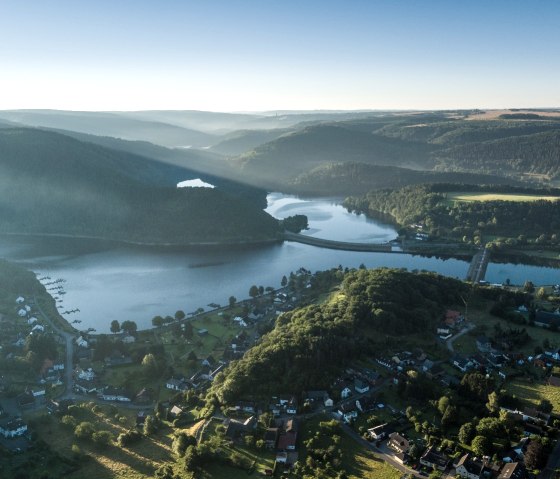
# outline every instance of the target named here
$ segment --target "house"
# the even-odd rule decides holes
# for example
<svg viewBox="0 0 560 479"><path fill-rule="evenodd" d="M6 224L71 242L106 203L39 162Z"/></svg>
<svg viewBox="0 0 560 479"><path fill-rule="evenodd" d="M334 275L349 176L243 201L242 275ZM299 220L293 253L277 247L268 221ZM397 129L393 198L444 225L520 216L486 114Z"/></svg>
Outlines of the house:
<svg viewBox="0 0 560 479"><path fill-rule="evenodd" d="M122 342L126 344L130 344L135 342L136 340L137 339L133 336L131 335L127 335L122 338Z"/></svg>
<svg viewBox="0 0 560 479"><path fill-rule="evenodd" d="M0 420L0 434L6 438L12 438L24 435L27 431L27 426L20 418L6 417Z"/></svg>
<svg viewBox="0 0 560 479"><path fill-rule="evenodd" d="M76 339L76 343L79 347L84 348L88 348L88 341L84 339L84 338L80 336L80 337Z"/></svg>
<svg viewBox="0 0 560 479"><path fill-rule="evenodd" d="M347 386L343 388L341 392L341 399L345 399L349 397L352 393L351 389Z"/></svg>
<svg viewBox="0 0 560 479"><path fill-rule="evenodd" d="M16 299L16 303L18 304L22 304L26 301L25 300L22 296L18 296Z"/></svg>
<svg viewBox="0 0 560 479"><path fill-rule="evenodd" d="M450 334L451 332L450 327L446 325L443 325L438 327L436 332L438 335L442 335L445 336Z"/></svg>
<svg viewBox="0 0 560 479"><path fill-rule="evenodd" d="M198 335L200 336L204 336L208 335L208 330L206 329L199 329L197 332Z"/></svg>
<svg viewBox="0 0 560 479"><path fill-rule="evenodd" d="M473 365L472 362L465 358L460 356L455 356L452 360L452 362L453 366L457 367L460 371L464 373L468 371Z"/></svg>
<svg viewBox="0 0 560 479"><path fill-rule="evenodd" d="M69 406L74 404L74 401L70 399L65 399L61 400L51 400L47 401L47 410L52 414L66 414Z"/></svg>
<svg viewBox="0 0 560 479"><path fill-rule="evenodd" d="M556 312L536 311L534 323L537 326L548 328L552 327L556 327L560 326L560 313Z"/></svg>
<svg viewBox="0 0 560 479"><path fill-rule="evenodd" d="M90 368L89 368L85 370L81 368L77 368L76 372L76 376L79 380L86 381L90 381L94 380L95 376L95 372Z"/></svg>
<svg viewBox="0 0 560 479"><path fill-rule="evenodd" d="M58 363L54 363L52 367L54 371L61 371L65 369L65 364L62 362L56 362Z"/></svg>
<svg viewBox="0 0 560 479"><path fill-rule="evenodd" d="M74 382L74 387L75 391L84 394L91 394L97 391L97 387L93 382L89 381L79 381L79 380Z"/></svg>
<svg viewBox="0 0 560 479"><path fill-rule="evenodd" d="M389 430L391 429L388 423L385 423L374 427L367 430L369 436L374 440L381 440L385 438L389 434Z"/></svg>
<svg viewBox="0 0 560 479"><path fill-rule="evenodd" d="M186 382L184 378L179 379L173 378L166 380L166 388L169 389L176 391L184 392L188 390L189 386L187 382Z"/></svg>
<svg viewBox="0 0 560 479"><path fill-rule="evenodd" d="M45 329L44 326L43 326L39 324L35 324L32 329L31 331L34 332L44 332Z"/></svg>
<svg viewBox="0 0 560 479"><path fill-rule="evenodd" d="M27 408L31 406L35 403L35 399L33 395L29 392L25 392L17 396L17 403L20 408Z"/></svg>
<svg viewBox="0 0 560 479"><path fill-rule="evenodd" d="M404 454L408 453L410 446L408 439L396 432L394 432L389 435L389 439L386 445L395 452Z"/></svg>
<svg viewBox="0 0 560 479"><path fill-rule="evenodd" d="M317 391L308 391L304 393L304 397L306 402L315 403L322 403L326 407L331 407L334 405L334 401L330 398L327 392L328 391L321 390Z"/></svg>
<svg viewBox="0 0 560 479"><path fill-rule="evenodd" d="M39 388L35 389L31 389L30 391L33 397L36 398L40 397L44 397L46 393L46 390L43 388Z"/></svg>
<svg viewBox="0 0 560 479"><path fill-rule="evenodd" d="M27 321L28 325L32 325L36 323L38 321L36 317L30 317Z"/></svg>
<svg viewBox="0 0 560 479"><path fill-rule="evenodd" d="M358 417L358 412L355 403L352 401L348 401L344 403L341 403L339 407L337 412L342 418L346 423L350 423L354 419Z"/></svg>
<svg viewBox="0 0 560 479"><path fill-rule="evenodd" d="M23 308L22 308L18 310L18 316L22 317L26 317L27 315L27 310Z"/></svg>
<svg viewBox="0 0 560 479"><path fill-rule="evenodd" d="M504 465L500 472L497 479L524 479L528 477L526 471L524 467L520 462L515 462Z"/></svg>
<svg viewBox="0 0 560 479"><path fill-rule="evenodd" d="M370 388L368 383L358 378L357 377L354 381L354 387L355 391L361 394L368 392Z"/></svg>
<svg viewBox="0 0 560 479"><path fill-rule="evenodd" d="M488 352L492 350L492 347L490 339L483 335L481 335L476 338L476 344L479 351L484 352Z"/></svg>
<svg viewBox="0 0 560 479"><path fill-rule="evenodd" d="M268 449L275 449L278 440L279 434L279 429L277 428L268 428L265 433L264 435L264 439L265 447Z"/></svg>
<svg viewBox="0 0 560 479"><path fill-rule="evenodd" d="M298 423L296 419L291 419L285 422L284 432L281 433L278 439L277 448L280 451L294 451L296 447L298 431Z"/></svg>
<svg viewBox="0 0 560 479"><path fill-rule="evenodd" d="M229 438L233 440L238 438L255 429L257 424L257 420L253 415L244 421L234 419L230 419L227 424L225 435Z"/></svg>
<svg viewBox="0 0 560 479"><path fill-rule="evenodd" d="M471 458L469 454L467 453L460 458L458 462L454 465L456 474L462 478L467 479L474 479L491 478L496 476L499 469L498 465L490 462L486 459L480 460L476 458Z"/></svg>
<svg viewBox="0 0 560 479"><path fill-rule="evenodd" d="M142 427L144 424L147 416L145 411L139 411L136 416L136 426L138 427Z"/></svg>
<svg viewBox="0 0 560 479"><path fill-rule="evenodd" d="M455 473L462 478L467 479L480 479L481 473L482 464L477 461L470 460L470 454L464 454L460 459L455 465Z"/></svg>
<svg viewBox="0 0 560 479"><path fill-rule="evenodd" d="M235 406L236 411L242 411L248 413L254 414L256 411L256 405L254 402L250 401L238 401Z"/></svg>
<svg viewBox="0 0 560 479"><path fill-rule="evenodd" d="M212 368L214 368L216 364L216 361L212 355L209 355L202 361L202 365L205 366Z"/></svg>
<svg viewBox="0 0 560 479"><path fill-rule="evenodd" d="M119 388L108 386L104 390L99 396L102 400L110 401L127 402L131 402L131 396L123 388Z"/></svg>
<svg viewBox="0 0 560 479"><path fill-rule="evenodd" d="M168 415L173 418L177 418L178 417L184 413L183 409L176 405L174 405L169 411Z"/></svg>
<svg viewBox="0 0 560 479"><path fill-rule="evenodd" d="M435 469L443 471L447 468L449 462L449 458L444 454L439 452L431 445L422 455L420 459L420 463L425 466L431 469Z"/></svg>

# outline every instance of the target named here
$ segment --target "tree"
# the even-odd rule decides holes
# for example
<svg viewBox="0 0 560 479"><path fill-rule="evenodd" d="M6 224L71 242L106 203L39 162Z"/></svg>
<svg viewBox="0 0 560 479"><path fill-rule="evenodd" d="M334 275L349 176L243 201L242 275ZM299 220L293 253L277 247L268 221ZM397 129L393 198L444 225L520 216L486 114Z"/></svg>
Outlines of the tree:
<svg viewBox="0 0 560 479"><path fill-rule="evenodd" d="M255 285L253 285L250 287L249 294L253 299L257 297L259 294L259 290L257 286Z"/></svg>
<svg viewBox="0 0 560 479"><path fill-rule="evenodd" d="M143 433L147 436L154 434L157 431L158 427L157 419L153 416L151 415L147 415L149 416L146 416L143 429Z"/></svg>
<svg viewBox="0 0 560 479"><path fill-rule="evenodd" d="M536 293L536 297L541 300L545 298L546 296L546 291L544 287L540 287L537 291Z"/></svg>
<svg viewBox="0 0 560 479"><path fill-rule="evenodd" d="M232 308L234 307L237 301L237 299L234 295L230 296L228 300L229 304L229 307Z"/></svg>
<svg viewBox="0 0 560 479"><path fill-rule="evenodd" d="M185 338L189 339L189 340L193 338L194 334L193 327L191 323L190 322L186 322L185 324L184 322L184 334Z"/></svg>
<svg viewBox="0 0 560 479"><path fill-rule="evenodd" d="M185 315L184 311L180 310L177 310L174 316L177 321L181 321L181 320L185 319L186 315Z"/></svg>
<svg viewBox="0 0 560 479"><path fill-rule="evenodd" d="M94 432L92 435L92 439L95 444L100 447L105 447L111 444L112 438L112 434L108 431L97 431L99 432Z"/></svg>
<svg viewBox="0 0 560 479"><path fill-rule="evenodd" d="M499 399L499 395L494 391L488 395L488 402L486 403L486 407L490 412L490 413L494 414L498 412L500 408Z"/></svg>
<svg viewBox="0 0 560 479"><path fill-rule="evenodd" d="M128 320L126 320L122 322L121 326L121 330L129 334L132 334L136 333L137 329L137 325L134 321Z"/></svg>
<svg viewBox="0 0 560 479"><path fill-rule="evenodd" d="M160 370L160 366L156 358L153 353L149 353L144 356L141 363L145 372L148 377L152 378L158 375Z"/></svg>
<svg viewBox="0 0 560 479"><path fill-rule="evenodd" d="M450 405L450 401L449 397L445 396L442 396L439 400L437 406L438 410L442 416L443 415L444 415L446 410L449 406Z"/></svg>
<svg viewBox="0 0 560 479"><path fill-rule="evenodd" d="M91 422L82 422L77 426L76 427L74 433L77 438L82 439L91 439L94 432L95 432L95 428Z"/></svg>
<svg viewBox="0 0 560 479"><path fill-rule="evenodd" d="M161 316L154 316L156 317L152 318L152 325L155 327L159 327L163 326L164 322L164 318Z"/></svg>
<svg viewBox="0 0 560 479"><path fill-rule="evenodd" d="M526 466L530 469L542 469L546 465L546 461L547 457L544 447L540 438L538 439L533 439L530 443L525 454L525 462Z"/></svg>
<svg viewBox="0 0 560 479"><path fill-rule="evenodd" d="M471 422L467 422L461 426L459 430L458 437L459 441L464 444L470 444L474 438L476 433L476 429L475 425Z"/></svg>
<svg viewBox="0 0 560 479"><path fill-rule="evenodd" d="M181 432L175 436L172 446L173 451L180 457L184 455L186 451L189 446L196 446L196 438L193 436L183 432Z"/></svg>
<svg viewBox="0 0 560 479"><path fill-rule="evenodd" d="M492 443L487 437L479 435L472 440L471 447L474 453L479 456L488 455L491 453Z"/></svg>
<svg viewBox="0 0 560 479"><path fill-rule="evenodd" d="M115 334L121 331L121 327L118 320L113 320L112 322L111 320L110 331Z"/></svg>
<svg viewBox="0 0 560 479"><path fill-rule="evenodd" d="M288 279L287 279L286 275L284 275L281 280L281 285L284 289L286 287L288 283Z"/></svg>
<svg viewBox="0 0 560 479"><path fill-rule="evenodd" d="M535 289L534 283L532 281L526 280L528 281L525 281L523 288L525 292L529 293L533 293Z"/></svg>

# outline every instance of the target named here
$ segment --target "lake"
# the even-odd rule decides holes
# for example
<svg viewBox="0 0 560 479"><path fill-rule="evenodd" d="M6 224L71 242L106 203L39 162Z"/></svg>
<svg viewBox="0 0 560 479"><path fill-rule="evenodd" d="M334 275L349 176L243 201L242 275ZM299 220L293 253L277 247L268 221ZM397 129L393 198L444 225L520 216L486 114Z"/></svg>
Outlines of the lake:
<svg viewBox="0 0 560 479"><path fill-rule="evenodd" d="M362 263L369 268L384 266L433 271L452 277L465 278L469 263L459 260L386 253L352 252L324 249L292 242L244 249L194 249L182 251L124 246L84 240L21 238L0 237L0 256L16 261L42 275L65 279L61 311L79 308L81 312L65 316L69 320L80 319L79 329L95 328L99 332L108 332L111 321L134 320L141 329L151 327L151 319L157 315L172 315L180 309L188 313L200 307L207 309L210 303L226 304L232 294L238 299L247 298L250 285L279 287L282 276L303 267L313 271L326 269L338 266L357 267ZM309 214L310 234L345 241L385 241L396 237L396 232L392 226L350 214L331 200L309 200L309 209L306 209L307 200L274 194L269 196L269 211L278 217L293 214ZM490 282L504 282L508 277L515 285L530 279L536 284L551 284L560 282L560 271L555 269L521 265L498 265L490 264L486 278Z"/></svg>

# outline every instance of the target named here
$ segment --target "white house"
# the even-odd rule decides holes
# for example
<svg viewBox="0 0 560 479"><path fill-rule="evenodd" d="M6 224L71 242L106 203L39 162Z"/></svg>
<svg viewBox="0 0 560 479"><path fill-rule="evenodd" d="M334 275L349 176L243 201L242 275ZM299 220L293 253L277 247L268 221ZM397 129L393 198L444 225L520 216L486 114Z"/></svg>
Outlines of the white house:
<svg viewBox="0 0 560 479"><path fill-rule="evenodd" d="M27 313L31 312L31 307L29 305L25 305L25 307L24 307Z"/></svg>
<svg viewBox="0 0 560 479"><path fill-rule="evenodd" d="M186 391L189 389L188 384L184 379L180 379L173 378L166 380L166 388L176 391Z"/></svg>
<svg viewBox="0 0 560 479"><path fill-rule="evenodd" d="M21 317L25 317L27 315L27 311L23 308L18 310L18 315Z"/></svg>
<svg viewBox="0 0 560 479"><path fill-rule="evenodd" d="M95 377L95 372L91 369L93 368L88 368L87 370L81 369L83 368L79 368L76 370L76 374L79 380L92 381Z"/></svg>
<svg viewBox="0 0 560 479"><path fill-rule="evenodd" d="M324 406L327 407L333 407L334 403L333 399L332 399L329 397L327 397L324 401Z"/></svg>
<svg viewBox="0 0 560 479"><path fill-rule="evenodd" d="M17 304L21 304L24 303L25 299L21 296L20 295L17 299L16 297L16 302Z"/></svg>
<svg viewBox="0 0 560 479"><path fill-rule="evenodd" d="M45 327L39 324L36 324L32 329L33 332L44 332Z"/></svg>
<svg viewBox="0 0 560 479"><path fill-rule="evenodd" d="M41 397L45 396L46 392L47 391L43 388L39 388L41 389L31 389L31 394L32 392L33 397Z"/></svg>
<svg viewBox="0 0 560 479"><path fill-rule="evenodd" d="M351 401L346 403L342 403L339 407L337 412L342 418L346 423L350 423L354 419L358 417L358 412L355 405Z"/></svg>
<svg viewBox="0 0 560 479"><path fill-rule="evenodd" d="M32 325L38 321L36 317L30 317L27 322L29 324L27 325Z"/></svg>
<svg viewBox="0 0 560 479"><path fill-rule="evenodd" d="M21 419L8 417L0 421L0 433L6 438L11 438L23 435L27 430L27 426Z"/></svg>
<svg viewBox="0 0 560 479"><path fill-rule="evenodd" d="M131 402L131 399L127 393L123 390L112 387L108 387L100 394L100 398L107 401Z"/></svg>
<svg viewBox="0 0 560 479"><path fill-rule="evenodd" d="M86 348L88 347L88 343L84 338L80 336L80 337L76 339L76 344L80 347Z"/></svg>
<svg viewBox="0 0 560 479"><path fill-rule="evenodd" d="M348 398L352 393L351 389L349 387L345 387L341 392L341 398L344 399Z"/></svg>
<svg viewBox="0 0 560 479"><path fill-rule="evenodd" d="M136 338L135 337L131 335L127 335L122 338L122 342L126 344L134 343L136 340Z"/></svg>
<svg viewBox="0 0 560 479"><path fill-rule="evenodd" d="M52 366L54 371L60 371L65 369L65 364L62 362L58 362L60 363L56 363Z"/></svg>
<svg viewBox="0 0 560 479"><path fill-rule="evenodd" d="M369 391L369 384L362 380L358 378L354 380L354 387L356 391L357 392L361 394L362 394Z"/></svg>

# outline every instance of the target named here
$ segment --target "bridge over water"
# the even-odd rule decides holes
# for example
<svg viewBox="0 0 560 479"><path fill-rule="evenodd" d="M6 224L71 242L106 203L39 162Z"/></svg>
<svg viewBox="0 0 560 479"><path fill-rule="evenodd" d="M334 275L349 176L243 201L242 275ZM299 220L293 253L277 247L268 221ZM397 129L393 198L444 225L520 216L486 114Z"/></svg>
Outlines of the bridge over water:
<svg viewBox="0 0 560 479"><path fill-rule="evenodd" d="M466 280L475 283L477 283L483 280L485 276L488 264L490 260L490 252L486 247L475 254L472 259L467 273Z"/></svg>
<svg viewBox="0 0 560 479"><path fill-rule="evenodd" d="M331 249L351 251L374 252L391 252L393 247L388 243L357 243L323 239L305 235L288 232L284 232L284 240Z"/></svg>

